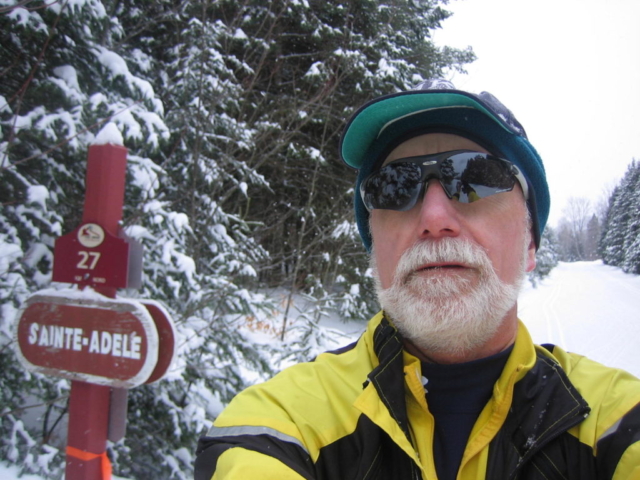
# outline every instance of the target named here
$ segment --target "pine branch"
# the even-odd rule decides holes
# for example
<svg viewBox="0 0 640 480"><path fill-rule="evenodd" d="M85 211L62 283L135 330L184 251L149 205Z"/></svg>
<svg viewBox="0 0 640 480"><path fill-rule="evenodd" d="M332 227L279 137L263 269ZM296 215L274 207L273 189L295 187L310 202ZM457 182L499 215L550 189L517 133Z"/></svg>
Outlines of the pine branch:
<svg viewBox="0 0 640 480"><path fill-rule="evenodd" d="M127 106L103 119L96 122L91 125L86 127L79 131L74 136L67 137L50 148L43 152L38 153L14 162L6 166L0 166L0 172L4 170L8 169L48 154L60 148L82 134L102 125L123 112L140 103L143 100L139 100ZM9 154L5 153L5 158ZM6 151L8 150L8 146Z"/></svg>

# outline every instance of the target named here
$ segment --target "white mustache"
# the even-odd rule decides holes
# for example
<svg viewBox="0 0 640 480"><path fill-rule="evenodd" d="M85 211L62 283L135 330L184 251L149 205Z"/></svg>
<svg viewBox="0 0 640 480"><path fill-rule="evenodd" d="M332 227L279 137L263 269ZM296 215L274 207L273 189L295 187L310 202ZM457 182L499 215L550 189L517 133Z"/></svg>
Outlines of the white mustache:
<svg viewBox="0 0 640 480"><path fill-rule="evenodd" d="M445 263L459 264L466 267L478 269L481 273L492 268L491 262L485 251L479 246L469 241L456 238L444 238L435 242L431 241L424 241L417 243L403 253L398 263L394 277L394 284L402 284L415 272L426 264Z"/></svg>

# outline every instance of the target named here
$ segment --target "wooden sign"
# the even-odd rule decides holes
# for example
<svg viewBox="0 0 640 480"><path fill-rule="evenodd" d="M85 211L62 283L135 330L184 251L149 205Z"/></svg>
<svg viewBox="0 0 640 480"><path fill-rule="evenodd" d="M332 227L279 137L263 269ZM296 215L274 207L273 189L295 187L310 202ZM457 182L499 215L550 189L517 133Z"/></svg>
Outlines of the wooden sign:
<svg viewBox="0 0 640 480"><path fill-rule="evenodd" d="M50 375L58 376L74 380L121 388L131 388L146 382L154 372L158 363L159 337L153 318L145 306L138 301L106 298L91 292L65 291L46 290L30 297L21 313L15 332L18 348L18 356L27 369ZM173 346L170 352L173 356Z"/></svg>
<svg viewBox="0 0 640 480"><path fill-rule="evenodd" d="M54 253L54 261L52 279L54 281L102 287L126 288L128 281L129 244L125 240L112 235L96 223L85 223L72 232L56 239Z"/></svg>

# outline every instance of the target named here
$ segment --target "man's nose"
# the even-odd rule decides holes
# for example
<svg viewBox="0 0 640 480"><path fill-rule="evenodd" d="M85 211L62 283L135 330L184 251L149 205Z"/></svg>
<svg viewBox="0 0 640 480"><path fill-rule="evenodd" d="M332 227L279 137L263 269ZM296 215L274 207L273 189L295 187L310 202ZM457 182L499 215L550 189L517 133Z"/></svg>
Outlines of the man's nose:
<svg viewBox="0 0 640 480"><path fill-rule="evenodd" d="M440 183L437 180L433 179L428 181L425 194L419 207L420 211L419 236L424 239L428 238L435 239L445 237L454 237L460 234L460 214L455 204L456 200L450 200Z"/></svg>

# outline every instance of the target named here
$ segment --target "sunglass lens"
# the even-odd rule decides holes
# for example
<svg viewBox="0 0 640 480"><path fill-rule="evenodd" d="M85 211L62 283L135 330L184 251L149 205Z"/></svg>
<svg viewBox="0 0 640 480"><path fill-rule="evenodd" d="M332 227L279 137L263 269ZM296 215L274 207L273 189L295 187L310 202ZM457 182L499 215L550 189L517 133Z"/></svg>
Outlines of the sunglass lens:
<svg viewBox="0 0 640 480"><path fill-rule="evenodd" d="M470 203L494 194L511 190L516 182L508 164L498 159L481 154L471 152L455 155L443 161L441 167L441 181L444 187L449 193L453 197L464 203Z"/></svg>
<svg viewBox="0 0 640 480"><path fill-rule="evenodd" d="M419 166L413 163L394 163L383 167L366 180L363 199L366 206L371 209L409 210L415 204L422 187L421 178L421 170Z"/></svg>
<svg viewBox="0 0 640 480"><path fill-rule="evenodd" d="M455 199L463 203L471 203L494 194L512 190L516 181L512 165L508 162L484 153L476 152L452 152L450 156L444 156L438 161L429 160L429 156L410 158L393 162L383 167L366 179L362 185L362 196L365 206L369 209L409 210L415 205L423 189L424 182L428 178L434 177L438 179L450 198Z"/></svg>

